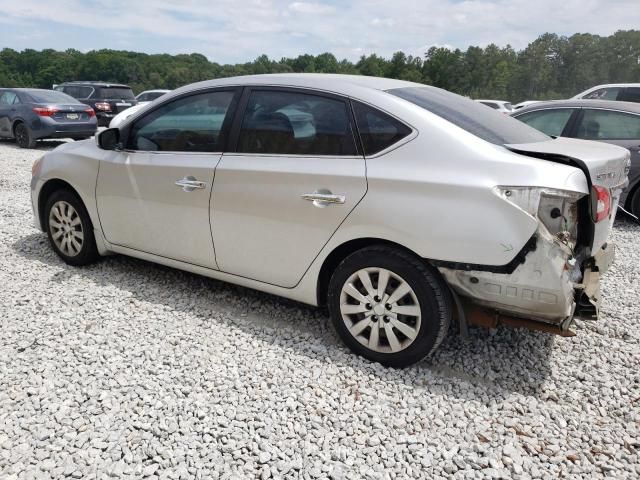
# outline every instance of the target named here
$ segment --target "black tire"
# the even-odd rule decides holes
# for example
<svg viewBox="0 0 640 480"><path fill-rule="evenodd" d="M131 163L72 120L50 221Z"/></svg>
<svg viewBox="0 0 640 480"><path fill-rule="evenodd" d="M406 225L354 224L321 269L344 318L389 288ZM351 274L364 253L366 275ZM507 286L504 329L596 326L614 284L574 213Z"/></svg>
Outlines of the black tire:
<svg viewBox="0 0 640 480"><path fill-rule="evenodd" d="M14 136L16 140L17 145L21 148L34 148L36 144L36 140L33 135L29 127L23 122L20 122L15 125L14 130Z"/></svg>
<svg viewBox="0 0 640 480"><path fill-rule="evenodd" d="M630 211L632 214L639 218L640 218L640 186L638 186L633 193L629 203Z"/></svg>
<svg viewBox="0 0 640 480"><path fill-rule="evenodd" d="M427 264L419 258L402 250L381 245L364 248L351 254L338 265L329 282L327 302L332 322L339 336L352 351L370 360L395 368L402 368L413 364L432 354L438 347L447 333L452 315L452 301L449 289L437 270ZM404 349L394 352L382 352L370 349L350 333L349 328L343 319L340 304L343 287L352 275L365 268L381 268L389 271L403 280L411 287L420 307L420 322L416 336ZM381 323L378 331L383 336L387 336ZM376 289L378 280L374 279L377 284L372 286Z"/></svg>
<svg viewBox="0 0 640 480"><path fill-rule="evenodd" d="M46 201L44 213L44 221L47 234L51 245L56 254L68 264L76 266L81 266L93 263L99 259L99 254L96 246L92 222L81 199L74 192L67 190L58 190L51 194ZM51 218L53 214L55 223L59 223L52 212L55 205L60 206L60 202L64 202L72 207L77 215L69 217L74 221L78 217L80 221L79 226L69 227L69 235L72 234L71 230L79 231L83 237L80 250L75 251L74 247L69 247L72 254L70 254L58 245L54 239L54 232L59 235L60 229L51 225Z"/></svg>

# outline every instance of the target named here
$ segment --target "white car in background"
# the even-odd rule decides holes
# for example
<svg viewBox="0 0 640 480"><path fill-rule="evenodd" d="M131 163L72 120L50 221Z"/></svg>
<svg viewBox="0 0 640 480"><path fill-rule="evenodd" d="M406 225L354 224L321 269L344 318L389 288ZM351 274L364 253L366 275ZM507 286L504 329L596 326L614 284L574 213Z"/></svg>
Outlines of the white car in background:
<svg viewBox="0 0 640 480"><path fill-rule="evenodd" d="M535 101L524 101L514 105L513 108L514 111L517 110L521 109L528 106L540 102L537 100Z"/></svg>
<svg viewBox="0 0 640 480"><path fill-rule="evenodd" d="M618 84L607 84L595 86L571 98L575 99L590 99L607 100L626 101L640 103L640 83L622 83Z"/></svg>
<svg viewBox="0 0 640 480"><path fill-rule="evenodd" d="M123 111L114 117L109 124L109 128L115 128L122 124L124 120L125 120L134 114L146 105L169 92L172 90L158 89L155 90L150 90L144 91L137 95L138 104Z"/></svg>
<svg viewBox="0 0 640 480"><path fill-rule="evenodd" d="M513 107L511 103L506 101L498 100L493 100L477 99L475 101L483 104L500 112L505 114L509 114L513 111Z"/></svg>

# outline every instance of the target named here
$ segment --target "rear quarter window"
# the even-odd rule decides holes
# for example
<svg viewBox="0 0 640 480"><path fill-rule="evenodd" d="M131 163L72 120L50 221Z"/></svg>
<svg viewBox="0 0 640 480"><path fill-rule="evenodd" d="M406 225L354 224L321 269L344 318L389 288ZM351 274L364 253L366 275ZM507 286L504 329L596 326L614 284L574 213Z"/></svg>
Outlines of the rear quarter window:
<svg viewBox="0 0 640 480"><path fill-rule="evenodd" d="M456 94L434 87L406 87L386 91L390 94L396 96L416 105L442 118L476 136L486 141L499 145L529 143L548 141L550 137L509 116L485 107L484 105Z"/></svg>
<svg viewBox="0 0 640 480"><path fill-rule="evenodd" d="M356 118L357 125L365 155L373 155L393 145L410 134L412 130L407 126L389 115L374 108L358 102L353 102L353 106Z"/></svg>

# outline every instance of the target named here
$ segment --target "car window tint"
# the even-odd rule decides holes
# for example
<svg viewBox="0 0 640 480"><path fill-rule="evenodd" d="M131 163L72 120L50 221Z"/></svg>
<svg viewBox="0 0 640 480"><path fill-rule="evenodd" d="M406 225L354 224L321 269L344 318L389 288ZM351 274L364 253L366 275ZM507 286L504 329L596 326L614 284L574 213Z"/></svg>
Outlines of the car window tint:
<svg viewBox="0 0 640 480"><path fill-rule="evenodd" d="M353 102L354 111L356 116L356 120L365 155L372 155L381 151L394 144L411 133L410 128L394 118L376 109L359 102Z"/></svg>
<svg viewBox="0 0 640 480"><path fill-rule="evenodd" d="M250 96L242 124L237 152L251 153L305 155L353 155L357 153L346 102L312 94L276 91L253 91Z"/></svg>
<svg viewBox="0 0 640 480"><path fill-rule="evenodd" d="M0 105L4 105L6 106L11 105L17 103L19 103L19 99L18 101L17 96L14 92L5 91L0 98Z"/></svg>
<svg viewBox="0 0 640 480"><path fill-rule="evenodd" d="M640 115L636 115L604 110L597 110L585 109L582 118L579 123L576 135L579 138L596 140L627 139L640 139Z"/></svg>
<svg viewBox="0 0 640 480"><path fill-rule="evenodd" d="M100 97L107 99L133 99L135 98L131 89L123 87L100 87Z"/></svg>
<svg viewBox="0 0 640 480"><path fill-rule="evenodd" d="M561 136L567 122L573 113L573 109L549 109L547 110L542 110L525 113L516 117L517 119L546 134L552 136Z"/></svg>
<svg viewBox="0 0 640 480"><path fill-rule="evenodd" d="M610 87L608 88L602 88L588 94L583 97L585 99L593 99L612 100L616 100L617 96L621 89L620 87Z"/></svg>
<svg viewBox="0 0 640 480"><path fill-rule="evenodd" d="M38 103L56 103L61 104L66 103L77 104L79 103L76 99L69 95L62 92L54 91L48 91L45 90L41 91L29 91L28 94L32 99L34 101Z"/></svg>
<svg viewBox="0 0 640 480"><path fill-rule="evenodd" d="M624 101L628 101L633 102L640 103L640 87L629 87L621 90L616 100Z"/></svg>
<svg viewBox="0 0 640 480"><path fill-rule="evenodd" d="M77 86L76 94L75 98L79 98L81 99L88 98L92 93L94 89L92 87L86 86L79 86L78 88Z"/></svg>
<svg viewBox="0 0 640 480"><path fill-rule="evenodd" d="M181 98L166 104L146 115L134 123L131 133L128 148L135 150L152 151L211 152L221 151L224 145L223 124L226 117L230 110L234 96L234 91L220 91L199 94Z"/></svg>
<svg viewBox="0 0 640 480"><path fill-rule="evenodd" d="M388 93L412 103L436 115L484 140L498 145L540 142L549 140L548 136L507 115L492 110L472 100L436 87L406 87L388 90Z"/></svg>
<svg viewBox="0 0 640 480"><path fill-rule="evenodd" d="M145 94L147 93L143 94L142 94L137 97L136 97L138 101L147 101L148 99L149 94Z"/></svg>

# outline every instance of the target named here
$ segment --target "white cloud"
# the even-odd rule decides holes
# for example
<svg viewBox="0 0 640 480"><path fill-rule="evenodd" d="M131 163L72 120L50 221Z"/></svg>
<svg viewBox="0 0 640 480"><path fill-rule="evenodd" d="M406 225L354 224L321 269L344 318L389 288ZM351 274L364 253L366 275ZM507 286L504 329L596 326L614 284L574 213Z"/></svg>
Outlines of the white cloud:
<svg viewBox="0 0 640 480"><path fill-rule="evenodd" d="M329 51L341 58L357 59L360 55L372 53L389 56L398 49L414 55L422 55L425 45L444 45L465 49L468 45L509 44L518 50L545 32L568 34L580 32L608 35L619 29L637 28L640 23L638 0L564 0L561 4L555 0L456 0L356 0L340 3L335 0L312 2L293 2L285 0L217 0L214 4L205 0L140 0L136 1L112 0L104 12L84 0L58 0L51 2L21 0L3 5L0 35L0 47L23 48L123 48L136 51L177 53L200 52L217 62L242 62L251 60L264 53L274 58ZM5 33L7 26L18 23L22 31L30 27L45 35L38 38L21 38ZM85 27L93 32L81 36L77 30Z"/></svg>
<svg viewBox="0 0 640 480"><path fill-rule="evenodd" d="M335 12L335 8L333 6L320 3L298 2L294 2L289 5L289 9L295 12L318 15L316 14L329 14Z"/></svg>

